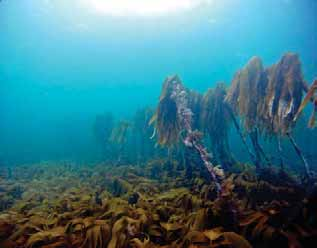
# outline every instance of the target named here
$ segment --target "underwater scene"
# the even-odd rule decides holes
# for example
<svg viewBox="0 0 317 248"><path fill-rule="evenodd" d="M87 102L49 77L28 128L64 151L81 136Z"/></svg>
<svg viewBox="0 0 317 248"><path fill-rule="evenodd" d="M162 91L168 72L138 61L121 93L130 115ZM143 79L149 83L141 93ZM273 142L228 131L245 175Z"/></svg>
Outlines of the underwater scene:
<svg viewBox="0 0 317 248"><path fill-rule="evenodd" d="M43 0L0 0L0 248L264 248L268 247L291 248L317 248L317 1L313 0Z"/></svg>

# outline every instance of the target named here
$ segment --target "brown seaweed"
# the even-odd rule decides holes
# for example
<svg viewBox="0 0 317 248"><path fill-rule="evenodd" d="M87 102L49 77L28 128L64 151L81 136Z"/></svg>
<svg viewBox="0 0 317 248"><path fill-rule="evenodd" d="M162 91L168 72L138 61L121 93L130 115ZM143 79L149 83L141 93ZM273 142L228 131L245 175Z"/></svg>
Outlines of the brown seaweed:
<svg viewBox="0 0 317 248"><path fill-rule="evenodd" d="M199 166L193 167L191 179L185 177L186 172L178 160L160 158L140 164L115 166L105 163L94 165L78 165L67 162L56 163L49 162L31 165L13 167L10 176L0 176L0 247L6 248L21 247L59 248L63 247L86 248L123 248L127 247L148 248L155 247L176 248L231 247L247 248L254 247L309 247L317 241L317 196L316 185L312 184L309 191L303 188L298 175L290 175L282 170L277 171L270 167L261 169L257 174L252 166L240 164L239 174L233 174L234 166L225 175L221 169L212 165L210 155L202 142L203 134L196 129L206 130L219 154L229 152L227 136L231 119L237 125L233 114L241 116L245 129L250 135L259 158L264 153L258 143L258 135L265 133L279 138L287 136L300 156L304 158L291 133L297 118L309 100L313 100L315 82L300 106L303 83L299 61L296 55L286 54L279 63L265 71L259 59L255 58L242 70L237 73L225 102L225 89L222 84L210 90L203 96L198 93L187 90L176 76L170 77L165 81L154 119L160 145L170 147L179 145L180 141L193 153L197 153L216 183L210 183L201 173ZM121 122L113 129L111 141L122 147L129 143L131 127L133 133L140 132L141 137L150 135L147 124L151 111L139 112L133 123Z"/></svg>
<svg viewBox="0 0 317 248"><path fill-rule="evenodd" d="M118 144L122 144L126 141L128 133L129 127L132 125L127 121L120 121L117 126L114 127L109 138L110 142L112 142Z"/></svg>
<svg viewBox="0 0 317 248"><path fill-rule="evenodd" d="M254 162L258 169L261 163L262 157L265 159L268 164L269 162L258 140L258 130L262 128L262 115L260 114L265 105L265 96L268 85L268 81L261 60L257 57L253 57L242 70L238 71L232 81L231 86L226 97L226 101L236 114L238 114L242 119L244 128L250 135L255 154L255 156L249 152L250 155Z"/></svg>
<svg viewBox="0 0 317 248"><path fill-rule="evenodd" d="M269 79L268 83L267 92L265 98L265 106L261 114L264 120L265 131L270 134L285 135L291 132L295 124L294 118L300 107L301 102L304 89L305 89L305 83L302 76L301 65L297 54L287 53L281 59L278 63L267 69L268 79Z"/></svg>
<svg viewBox="0 0 317 248"><path fill-rule="evenodd" d="M171 130L174 135L172 136L178 138L181 132L183 132L182 143L188 148L198 153L201 160L212 181L216 184L218 192L220 191L221 187L219 180L220 175L217 175L217 171L215 170L211 161L211 157L206 148L202 142L202 137L201 133L197 130L193 130L192 122L194 114L190 108L189 103L190 93L189 95L188 91L177 76L172 76L167 78L163 86L162 92L156 116L157 122L157 126L160 122L163 126L159 128L159 141L160 139L160 132L166 132L166 130ZM165 115L161 115L159 110L162 103L162 97L170 102L165 111ZM169 128L174 126L170 123L177 123L178 128ZM174 119L166 118L164 116L174 117ZM165 130L161 130L165 126L168 128ZM163 137L170 137L165 134ZM176 139L173 139L174 143L176 143Z"/></svg>
<svg viewBox="0 0 317 248"><path fill-rule="evenodd" d="M0 246L4 248L11 247L49 247L53 248L64 247L112 248L137 247L173 247L177 248L192 247L253 247L268 246L279 242L280 247L287 247L291 244L297 244L305 247L309 241L315 242L317 225L315 197L311 195L305 199L300 187L291 177L267 170L260 179L251 171L246 171L237 175L233 174L224 178L221 194L212 194L214 185L206 184L198 176L189 187L185 179L165 175L158 179L153 179L145 176L151 168L147 166L137 166L132 170L127 166L118 167L98 166L79 166L76 171L71 171L65 166L58 164L50 165L38 164L28 167L29 173L25 169L15 168L16 171L24 171L15 180L24 180L26 190L21 201L16 202L12 208L0 214ZM121 184L128 184L127 192L117 197L111 193L116 186L111 183L104 185L104 181L116 180L112 177L120 178ZM33 193L35 185L42 185L36 189L43 199L33 199L33 209L21 208L21 203L28 200ZM94 202L95 187L101 187L102 206ZM133 206L127 201L133 192L139 192L139 199ZM25 181L23 173L32 175ZM55 172L60 171L59 177ZM78 177L84 172L84 176Z"/></svg>
<svg viewBox="0 0 317 248"><path fill-rule="evenodd" d="M216 155L217 155L220 162L224 168L228 168L236 163L234 158L230 151L229 144L228 134L230 126L230 115L224 101L226 94L225 85L222 83L218 83L215 89L210 89L204 94L203 99L201 105L201 125L203 130L207 133L211 140L212 145Z"/></svg>
<svg viewBox="0 0 317 248"><path fill-rule="evenodd" d="M264 102L264 98L266 91L267 85L267 81L265 75L263 66L260 58L256 57L253 57L242 70L238 71L233 79L227 95L226 100L236 113L243 118L244 125L245 129L249 132L255 128L259 126L259 122L261 117L259 113L265 103Z"/></svg>
<svg viewBox="0 0 317 248"><path fill-rule="evenodd" d="M157 108L156 112L150 121L150 124L155 123L156 132L158 137L158 143L163 146L167 146L169 147L175 145L179 140L179 135L181 130L179 117L178 115L177 108L175 100L171 98L172 90L173 90L172 86L170 82L173 78L171 77L166 79L163 85L161 94Z"/></svg>
<svg viewBox="0 0 317 248"><path fill-rule="evenodd" d="M271 164L259 142L259 134L264 133L269 136L278 137L288 137L296 152L305 166L306 175L309 175L309 168L305 158L292 136L292 131L294 127L297 114L299 110L301 111L300 107L303 91L307 88L302 76L301 65L298 55L291 53L286 53L278 63L265 70L259 58L252 58L245 68L239 71L235 76L227 95L226 100L231 107L243 120L245 129L250 135L255 154L255 164L258 169L261 162L261 157L265 160L267 164ZM314 124L314 110L309 124ZM279 141L278 142L278 149L280 155L282 150ZM304 103L305 105L312 95L311 91L310 94ZM281 157L281 165L283 169L283 162Z"/></svg>

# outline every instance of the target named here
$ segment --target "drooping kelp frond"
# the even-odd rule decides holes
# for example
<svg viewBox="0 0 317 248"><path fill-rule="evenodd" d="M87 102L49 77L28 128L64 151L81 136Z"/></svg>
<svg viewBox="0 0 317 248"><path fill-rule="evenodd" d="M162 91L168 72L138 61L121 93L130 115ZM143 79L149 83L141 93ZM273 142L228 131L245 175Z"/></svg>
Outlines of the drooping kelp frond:
<svg viewBox="0 0 317 248"><path fill-rule="evenodd" d="M315 93L317 90L317 79L316 79L308 90L306 95L299 108L294 118L294 121L298 121L297 120L305 107L306 107L309 101L312 101L314 105L313 108L309 121L308 126L311 128L315 127L316 114L317 110L317 97L315 94Z"/></svg>
<svg viewBox="0 0 317 248"><path fill-rule="evenodd" d="M133 132L137 132L145 136L146 136L149 134L150 128L148 124L152 117L154 112L152 108L145 108L138 110L135 114L133 118Z"/></svg>
<svg viewBox="0 0 317 248"><path fill-rule="evenodd" d="M222 83L218 83L215 89L210 89L204 94L202 103L201 112L201 116L200 120L203 128L209 135L213 139L220 139L224 138L228 135L228 131L230 123L230 116L226 109L224 100L226 95L225 85Z"/></svg>
<svg viewBox="0 0 317 248"><path fill-rule="evenodd" d="M99 144L104 145L108 142L113 128L114 120L112 113L104 113L106 114L101 114L96 116L93 128L94 135Z"/></svg>
<svg viewBox="0 0 317 248"><path fill-rule="evenodd" d="M258 114L263 107L264 103L264 98L267 85L267 81L265 75L261 59L257 57L253 57L243 69L237 72L228 91L226 98L226 102L231 106L235 113L239 114L242 118L244 122L244 126L247 131L251 131L258 126L260 116Z"/></svg>
<svg viewBox="0 0 317 248"><path fill-rule="evenodd" d="M258 130L272 136L287 136L292 140L291 133L292 129L295 125L294 118L300 106L303 92L306 88L302 75L301 66L298 55L290 53L286 53L279 62L264 71L262 64L259 58L252 58L246 67L238 72L232 82L232 85L227 95L226 100L234 111L242 117L245 129L250 133L250 137L256 154L256 165L260 165L260 156L264 157L267 162L270 162L258 143ZM294 148L304 162L306 169L308 167L302 154L295 144L293 139Z"/></svg>
<svg viewBox="0 0 317 248"><path fill-rule="evenodd" d="M128 133L128 130L130 126L130 123L126 121L120 121L113 129L110 138L110 142L118 144L122 144L126 141Z"/></svg>
<svg viewBox="0 0 317 248"><path fill-rule="evenodd" d="M181 130L179 117L176 102L172 97L173 91L173 81L177 81L181 82L177 76L171 76L166 79L163 85L161 94L159 102L155 114L152 118L150 122L151 123L155 122L155 126L158 138L158 143L163 146L167 146L169 147L176 144L179 139L179 135Z"/></svg>
<svg viewBox="0 0 317 248"><path fill-rule="evenodd" d="M257 168L261 166L262 157L266 160L267 157L264 153L259 143L257 134L262 125L261 126L262 119L261 112L265 105L265 95L268 81L261 61L259 57L253 57L244 68L237 73L234 78L225 100L228 104L229 110L232 109L234 113L238 114L243 122L244 128L250 136L255 154L253 155L247 146L247 144L242 134L240 134L244 144L245 144L250 155ZM234 125L238 127L236 120ZM239 128L236 129L240 132ZM234 118L233 113L232 116Z"/></svg>
<svg viewBox="0 0 317 248"><path fill-rule="evenodd" d="M146 160L150 157L154 155L154 154L157 149L155 149L155 140L151 138L153 134L153 127L148 125L154 113L154 109L148 107L140 109L134 114L132 122L131 133L131 148L132 146L131 155L140 162Z"/></svg>
<svg viewBox="0 0 317 248"><path fill-rule="evenodd" d="M133 141L135 145L134 149L139 149L143 150L143 149L146 145L149 149L154 147L153 141L154 140L150 139L153 133L153 129L150 125L149 127L149 122L154 114L154 110L151 108L142 108L136 112L133 118L132 131Z"/></svg>
<svg viewBox="0 0 317 248"><path fill-rule="evenodd" d="M310 170L306 159L292 136L292 130L295 125L294 117L299 110L301 103L303 92L307 87L302 75L301 65L298 54L288 53L283 56L279 62L266 70L268 81L268 86L266 92L264 108L258 113L261 117L261 127L268 135L281 136L287 136L303 164L305 168L306 177L310 179Z"/></svg>
<svg viewBox="0 0 317 248"><path fill-rule="evenodd" d="M200 130L201 128L201 117L202 107L203 95L195 91L191 90L188 93L188 106L191 110L193 112L192 121L192 127L194 130L196 129Z"/></svg>
<svg viewBox="0 0 317 248"><path fill-rule="evenodd" d="M305 85L302 75L301 64L297 54L287 53L281 59L278 63L267 69L268 83L267 91L265 99L265 106L261 114L265 121L263 123L268 134L285 135L290 132L294 125L294 118L299 109Z"/></svg>
<svg viewBox="0 0 317 248"><path fill-rule="evenodd" d="M235 162L230 152L228 138L228 134L230 123L230 115L224 101L226 94L225 85L222 83L218 83L215 89L208 89L208 90L203 97L201 108L201 114L200 119L202 128L204 132L208 134L211 140L212 145L216 154L222 165L226 167L230 166Z"/></svg>

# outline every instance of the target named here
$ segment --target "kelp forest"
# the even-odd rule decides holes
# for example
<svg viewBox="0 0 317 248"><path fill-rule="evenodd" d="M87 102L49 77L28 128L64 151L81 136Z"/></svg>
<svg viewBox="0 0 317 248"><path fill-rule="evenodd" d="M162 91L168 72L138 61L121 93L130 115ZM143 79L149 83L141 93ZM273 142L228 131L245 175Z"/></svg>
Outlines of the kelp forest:
<svg viewBox="0 0 317 248"><path fill-rule="evenodd" d="M45 162L8 167L2 166L0 173L0 247L53 248L75 247L82 248L214 248L287 247L294 248L317 247L317 185L316 162L308 150L303 148L303 142L298 134L309 136L315 142L311 147L317 147L317 135L315 128L317 105L317 80L310 82L305 81L298 54L288 53L273 65L265 67L259 57L254 57L234 75L231 83L219 82L203 93L188 89L178 75L168 76L163 84L157 105L138 110L131 118L119 119L111 112L97 115L91 130L103 156L100 162L92 165L78 164L71 161Z"/></svg>

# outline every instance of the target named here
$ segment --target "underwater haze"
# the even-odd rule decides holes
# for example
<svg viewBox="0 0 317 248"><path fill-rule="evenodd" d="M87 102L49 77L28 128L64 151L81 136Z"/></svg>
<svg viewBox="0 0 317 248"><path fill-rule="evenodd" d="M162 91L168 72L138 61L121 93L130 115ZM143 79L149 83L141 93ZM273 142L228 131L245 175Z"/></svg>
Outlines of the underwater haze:
<svg viewBox="0 0 317 248"><path fill-rule="evenodd" d="M310 83L317 74L317 2L313 0L210 0L187 0L182 4L177 1L121 1L117 1L61 0L1 0L0 6L0 164L10 165L50 160L96 161L101 159L100 150L93 134L93 127L96 115L111 111L117 119L132 118L134 111L147 106L152 107L156 105L164 79L169 75L178 74L187 87L202 92L222 81L229 85L236 72L254 55L261 57L265 65L275 64L284 53L291 52L299 54L305 80ZM233 151L243 154L237 134L233 134ZM302 149L308 152L314 150L313 145Z"/></svg>

